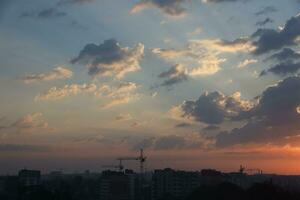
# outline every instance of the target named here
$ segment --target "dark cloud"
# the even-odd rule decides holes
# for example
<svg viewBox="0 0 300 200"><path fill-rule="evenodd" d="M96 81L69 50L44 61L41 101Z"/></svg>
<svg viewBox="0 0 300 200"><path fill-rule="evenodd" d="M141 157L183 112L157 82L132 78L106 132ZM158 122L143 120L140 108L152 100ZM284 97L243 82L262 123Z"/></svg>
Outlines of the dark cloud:
<svg viewBox="0 0 300 200"><path fill-rule="evenodd" d="M284 76L291 74L294 74L298 72L300 68L300 54L289 48L284 48L283 50L275 54L266 59L269 60L274 60L280 62L267 70L265 70L261 72L261 76L263 76L267 74L269 72L273 73L277 75Z"/></svg>
<svg viewBox="0 0 300 200"><path fill-rule="evenodd" d="M0 144L0 152L47 152L51 150L51 148L47 146L34 145L30 145L12 144Z"/></svg>
<svg viewBox="0 0 300 200"><path fill-rule="evenodd" d="M186 10L183 5L185 3L190 2L190 0L141 0L132 8L131 13L136 13L149 8L157 8L167 15L174 17L180 17L185 15L186 14ZM235 2L247 2L251 0L203 0L200 2L205 3L216 3Z"/></svg>
<svg viewBox="0 0 300 200"><path fill-rule="evenodd" d="M257 16L264 15L265 15L279 11L274 7L272 6L267 6L263 8L254 14Z"/></svg>
<svg viewBox="0 0 300 200"><path fill-rule="evenodd" d="M204 131L215 131L220 129L220 127L218 126L212 125L210 125L202 129Z"/></svg>
<svg viewBox="0 0 300 200"><path fill-rule="evenodd" d="M241 100L240 93L236 93L231 96L227 96L219 92L212 92L210 93L206 92L200 96L198 100L194 101L185 101L180 107L184 117L191 118L197 121L212 125L221 123L227 118L232 118L238 115L242 111L247 110L251 107L250 102Z"/></svg>
<svg viewBox="0 0 300 200"><path fill-rule="evenodd" d="M266 89L259 98L258 104L250 110L241 113L240 118L248 121L246 125L241 128L236 128L229 132L220 133L217 137L217 146L226 146L249 143L272 143L283 142L287 143L291 142L286 138L292 138L299 135L300 123L300 77L289 77L280 82L276 85Z"/></svg>
<svg viewBox="0 0 300 200"><path fill-rule="evenodd" d="M191 124L189 123L178 123L180 124L176 124L175 127L178 128L186 128L191 127Z"/></svg>
<svg viewBox="0 0 300 200"><path fill-rule="evenodd" d="M186 11L185 10L182 6L183 3L189 1L187 0L140 0L140 2L135 5L132 9L131 12L134 13L139 12L142 10L149 8L154 7L159 9L166 14L172 16L182 16L184 15Z"/></svg>
<svg viewBox="0 0 300 200"><path fill-rule="evenodd" d="M71 60L72 65L76 63L87 65L89 71L89 75L94 76L112 76L114 75L119 78L123 77L127 73L136 71L140 69L139 63L144 53L144 45L140 43L133 48L121 47L119 43L114 39L105 40L102 44L97 45L92 43L85 46L80 52L78 56Z"/></svg>
<svg viewBox="0 0 300 200"><path fill-rule="evenodd" d="M260 76L264 76L265 75L269 72L270 72L277 75L282 76L291 75L295 74L299 71L300 67L300 62L291 62L290 61L286 62L280 63L272 67L267 70L262 71L260 75Z"/></svg>
<svg viewBox="0 0 300 200"><path fill-rule="evenodd" d="M274 20L268 17L269 18L264 19L266 20L259 21L255 24L258 26L263 26L269 23L273 23L274 21Z"/></svg>
<svg viewBox="0 0 300 200"><path fill-rule="evenodd" d="M55 8L48 8L40 11L26 12L20 15L20 18L29 18L44 19L59 18L64 17L68 14L65 12L60 11Z"/></svg>
<svg viewBox="0 0 300 200"><path fill-rule="evenodd" d="M233 2L247 2L251 0L202 0L202 2L207 3L218 3Z"/></svg>
<svg viewBox="0 0 300 200"><path fill-rule="evenodd" d="M95 1L97 0L60 0L58 3L59 7L61 5L66 5L77 4L81 4L90 3Z"/></svg>
<svg viewBox="0 0 300 200"><path fill-rule="evenodd" d="M180 83L188 80L188 73L185 67L181 65L174 65L176 66L172 66L168 71L164 72L159 75L159 78L166 78L166 80L160 85L165 86L172 86L172 85Z"/></svg>
<svg viewBox="0 0 300 200"><path fill-rule="evenodd" d="M272 59L273 60L280 61L278 62L287 61L292 61L300 59L300 53L296 52L293 50L289 48L285 48L279 52L275 54L274 54L267 59L268 60Z"/></svg>
<svg viewBox="0 0 300 200"><path fill-rule="evenodd" d="M258 39L252 43L257 48L254 50L254 54L259 55L270 52L271 51L278 50L284 47L297 45L300 34L300 15L298 15L288 20L282 30L266 29L260 29L255 32L252 36L253 39Z"/></svg>

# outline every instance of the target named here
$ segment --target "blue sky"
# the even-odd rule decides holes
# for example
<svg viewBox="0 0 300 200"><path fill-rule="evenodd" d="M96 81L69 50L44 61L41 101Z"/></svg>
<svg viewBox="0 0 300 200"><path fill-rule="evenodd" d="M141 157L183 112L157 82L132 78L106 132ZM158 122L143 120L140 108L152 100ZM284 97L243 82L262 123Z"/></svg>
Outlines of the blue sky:
<svg viewBox="0 0 300 200"><path fill-rule="evenodd" d="M225 170L234 170L244 158L237 159L236 155L252 154L245 162L254 164L261 163L267 170L285 173L298 173L300 168L283 166L276 168L269 164L279 159L264 160L265 155L286 154L292 163L294 153L299 153L297 139L300 108L298 82L300 31L296 28L300 23L300 3L295 0L238 0L234 1L170 0L26 0L5 0L0 3L0 89L1 93L0 106L0 141L1 157L10 164L0 169L4 172L17 170L23 160L29 160L29 167L40 167L46 170L65 165L64 158L79 165L75 170L89 166L80 165L78 160L95 158L102 162L115 162L112 158L125 154L135 154L137 149L143 147L153 156L148 168L163 167L159 159L175 155L168 164L178 168L197 169L201 167L218 167ZM184 153L207 159L204 163L183 159ZM60 158L56 165L49 164L55 155ZM285 52L283 59L277 54ZM38 159L46 160L44 166ZM218 163L225 161L229 163L225 165ZM237 153L228 156L227 152ZM263 153L267 148L271 151ZM98 164L93 163L92 169Z"/></svg>

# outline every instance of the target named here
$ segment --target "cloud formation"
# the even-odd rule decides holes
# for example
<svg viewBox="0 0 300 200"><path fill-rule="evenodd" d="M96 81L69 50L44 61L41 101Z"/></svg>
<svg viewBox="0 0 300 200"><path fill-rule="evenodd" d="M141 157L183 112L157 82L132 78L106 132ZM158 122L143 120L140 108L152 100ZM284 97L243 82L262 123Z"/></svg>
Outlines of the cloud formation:
<svg viewBox="0 0 300 200"><path fill-rule="evenodd" d="M35 101L58 100L67 97L75 95L82 93L92 93L96 91L97 87L95 84L81 84L83 85L76 84L72 84L70 85L65 85L65 86L61 88L53 87L46 92L42 94L40 94L35 97Z"/></svg>
<svg viewBox="0 0 300 200"><path fill-rule="evenodd" d="M50 130L48 123L44 118L42 113L30 113L32 114L28 114L22 117L13 123L8 127L7 126L7 130L11 130L17 133L26 134L30 134L38 130Z"/></svg>
<svg viewBox="0 0 300 200"><path fill-rule="evenodd" d="M218 56L220 53L229 52L227 51L233 52L232 48L237 50L243 48L238 46L237 42L227 42L219 40L191 40L186 47L179 49L169 48L171 49L164 49L156 48L152 50L154 54L176 65L180 65L185 66L187 71L186 74L190 76L209 76L215 74L221 70L220 64L226 61L226 59L219 58ZM224 45L224 47L220 46Z"/></svg>
<svg viewBox="0 0 300 200"><path fill-rule="evenodd" d="M117 116L115 118L116 121L127 121L132 119L132 116L129 114L121 114L123 113L120 114Z"/></svg>
<svg viewBox="0 0 300 200"><path fill-rule="evenodd" d="M135 91L137 90L139 86L135 83L131 82L125 82L121 83L117 86L104 85L99 88L95 93L95 95L99 98L103 98L103 97L107 99L108 103L105 104L101 106L103 109L107 109L118 105L127 104L138 99L139 99L139 94Z"/></svg>
<svg viewBox="0 0 300 200"><path fill-rule="evenodd" d="M49 19L65 17L68 14L65 12L59 11L58 9L53 7L54 8L47 8L39 11L25 12L19 16L21 17L19 18L28 18L45 19Z"/></svg>
<svg viewBox="0 0 300 200"><path fill-rule="evenodd" d="M104 41L103 43L98 45L94 44L88 44L80 51L79 55L71 60L72 65L77 63L86 65L89 71L88 74L94 77L99 76L114 76L120 79L126 74L130 72L134 72L140 69L140 65L139 63L142 58L144 54L144 45L140 43L136 45L136 46L132 48L126 47L121 47L117 41L113 39L109 39Z"/></svg>
<svg viewBox="0 0 300 200"><path fill-rule="evenodd" d="M300 68L300 62L294 62L286 61L288 62L283 62L275 65L267 70L263 70L260 75L260 76L264 76L265 75L269 72L273 73L273 74L281 76L292 75L297 74Z"/></svg>
<svg viewBox="0 0 300 200"><path fill-rule="evenodd" d="M220 124L226 119L231 119L238 116L240 112L249 110L253 105L253 103L249 101L241 99L241 93L237 92L230 96L227 96L219 92L206 92L200 96L198 100L194 101L185 101L180 105L172 108L173 112L179 114L179 117L188 118L200 122L212 125Z"/></svg>
<svg viewBox="0 0 300 200"><path fill-rule="evenodd" d="M192 134L187 134L183 136L175 135L170 135L153 137L145 139L141 141L134 145L134 149L141 149L139 148L158 150L165 151L163 150L188 149L206 149L211 148L214 143L214 140L210 138L206 138L197 133L190 133Z"/></svg>
<svg viewBox="0 0 300 200"><path fill-rule="evenodd" d="M286 61L284 62L288 61L291 61L300 60L300 54L299 52L295 52L293 49L287 48L282 49L280 52L274 54L267 59L270 60L274 60L279 62Z"/></svg>
<svg viewBox="0 0 300 200"><path fill-rule="evenodd" d="M66 85L61 88L53 87L44 93L40 94L35 97L35 101L39 101L58 100L68 97L86 93L91 94L99 99L108 102L101 106L103 108L110 108L118 105L125 104L129 103L140 98L136 91L139 86L132 82L123 82L115 86L104 84L98 87L95 83L87 84L76 84Z"/></svg>
<svg viewBox="0 0 300 200"><path fill-rule="evenodd" d="M249 65L254 64L258 62L258 60L254 59L247 59L239 63L238 68L243 68Z"/></svg>
<svg viewBox="0 0 300 200"><path fill-rule="evenodd" d="M258 104L249 110L242 112L239 117L243 120L248 120L247 124L240 128L233 129L232 131L220 133L217 138L217 146L221 147L240 144L251 143L293 143L295 138L299 133L300 123L300 114L299 110L300 100L300 77L289 77L273 86L268 87L259 97Z"/></svg>
<svg viewBox="0 0 300 200"><path fill-rule="evenodd" d="M297 15L297 16L290 18L286 23L282 30L267 29L258 29L252 36L253 39L257 39L253 43L253 45L257 48L252 52L256 55L261 55L275 50L279 50L284 47L293 46L299 44L300 30L300 15Z"/></svg>
<svg viewBox="0 0 300 200"><path fill-rule="evenodd" d="M25 83L29 83L45 81L50 81L54 80L67 79L72 77L73 73L72 71L68 69L63 66L60 66L56 67L50 72L49 73L33 74L22 77L22 79Z"/></svg>
<svg viewBox="0 0 300 200"><path fill-rule="evenodd" d="M246 52L250 52L253 48L253 47L250 40L247 38L240 38L232 41L217 39L196 40L193 40L194 45L198 45L211 51L215 51L219 53L227 53Z"/></svg>
<svg viewBox="0 0 300 200"><path fill-rule="evenodd" d="M175 84L183 82L188 80L188 74L187 69L183 66L178 64L173 66L167 71L163 72L160 74L159 75L160 78L165 78L166 80L160 85L165 86L171 86Z"/></svg>
<svg viewBox="0 0 300 200"><path fill-rule="evenodd" d="M57 5L59 6L64 5L70 5L77 4L82 5L82 4L94 2L96 0L60 0Z"/></svg>
<svg viewBox="0 0 300 200"><path fill-rule="evenodd" d="M275 22L274 21L274 20L268 17L267 18L261 21L259 21L255 24L258 26L263 26L267 24Z"/></svg>
<svg viewBox="0 0 300 200"><path fill-rule="evenodd" d="M202 0L203 3L217 3L232 2L246 2L250 0Z"/></svg>
<svg viewBox="0 0 300 200"><path fill-rule="evenodd" d="M278 62L279 62L272 67L267 70L263 70L260 75L263 76L270 72L271 73L281 76L283 76L297 74L300 68L300 53L296 52L293 50L289 48L284 48L283 50L270 56L267 60L274 60Z"/></svg>
<svg viewBox="0 0 300 200"><path fill-rule="evenodd" d="M140 0L140 2L135 5L131 10L131 13L137 13L145 9L152 8L157 8L161 10L164 13L170 16L175 17L181 17L185 15L186 13L186 12L182 5L185 2L187 2L187 0Z"/></svg>

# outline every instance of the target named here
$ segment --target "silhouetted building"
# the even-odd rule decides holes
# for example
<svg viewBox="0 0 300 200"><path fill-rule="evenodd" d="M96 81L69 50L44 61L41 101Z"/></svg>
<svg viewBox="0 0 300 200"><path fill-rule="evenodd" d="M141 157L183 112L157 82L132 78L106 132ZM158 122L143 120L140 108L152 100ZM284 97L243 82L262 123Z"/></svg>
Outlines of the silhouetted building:
<svg viewBox="0 0 300 200"><path fill-rule="evenodd" d="M100 200L133 200L137 199L137 195L138 193L137 188L138 176L131 170L127 170L124 172L108 171L104 171L102 174L100 184Z"/></svg>
<svg viewBox="0 0 300 200"><path fill-rule="evenodd" d="M225 180L225 176L219 171L212 169L204 169L200 171L202 172L201 173L202 183L206 185L216 185L221 183Z"/></svg>
<svg viewBox="0 0 300 200"><path fill-rule="evenodd" d="M152 179L152 200L157 200L166 197L179 199L183 199L192 192L195 188L199 187L201 183L200 180L200 173L196 172L176 171L169 168L165 168L167 169L159 170L155 170Z"/></svg>
<svg viewBox="0 0 300 200"><path fill-rule="evenodd" d="M32 170L22 169L24 170L20 170L18 174L19 182L21 185L22 186L28 187L31 186L36 186L40 185L41 173L40 171L36 170Z"/></svg>

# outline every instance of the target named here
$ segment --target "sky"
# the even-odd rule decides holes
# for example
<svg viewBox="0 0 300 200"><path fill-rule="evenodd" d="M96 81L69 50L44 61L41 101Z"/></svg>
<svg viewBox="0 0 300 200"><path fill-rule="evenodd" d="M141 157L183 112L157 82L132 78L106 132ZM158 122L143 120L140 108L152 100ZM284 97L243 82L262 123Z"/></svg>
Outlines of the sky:
<svg viewBox="0 0 300 200"><path fill-rule="evenodd" d="M258 168L267 173L300 174L300 14L300 1L294 0L83 0L0 0L0 151L0 174L15 173L22 168L39 169L45 172L62 169L66 172L74 172L89 169L93 171L103 171L102 165L117 164L116 158L123 156L137 156L141 147L147 155L146 170L168 167L187 170L200 170L204 168L213 168L224 171L237 171L241 164L249 168ZM138 162L127 161L125 167L138 169Z"/></svg>

